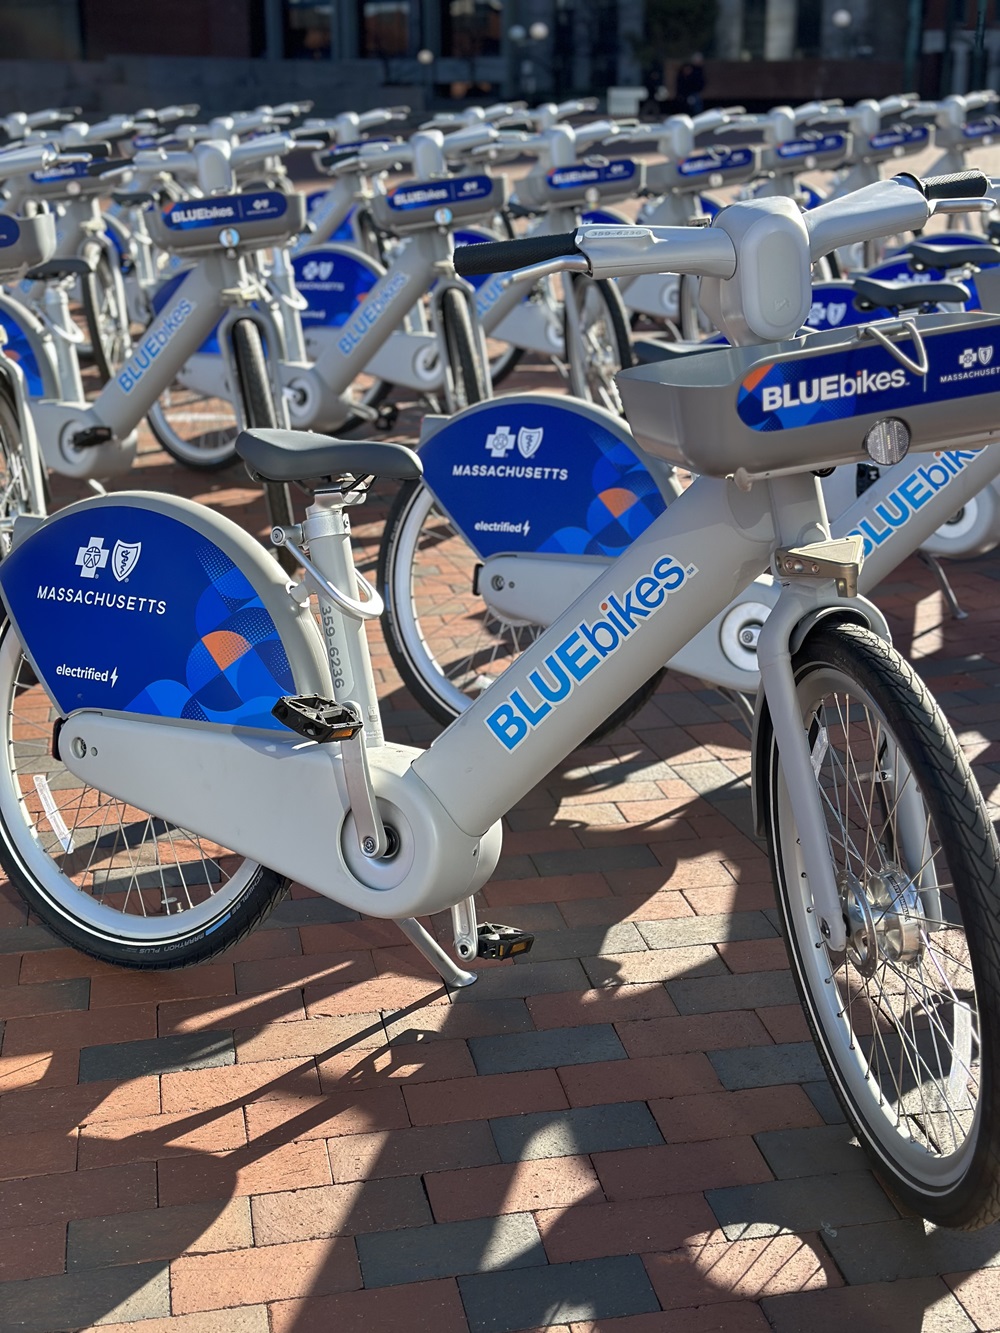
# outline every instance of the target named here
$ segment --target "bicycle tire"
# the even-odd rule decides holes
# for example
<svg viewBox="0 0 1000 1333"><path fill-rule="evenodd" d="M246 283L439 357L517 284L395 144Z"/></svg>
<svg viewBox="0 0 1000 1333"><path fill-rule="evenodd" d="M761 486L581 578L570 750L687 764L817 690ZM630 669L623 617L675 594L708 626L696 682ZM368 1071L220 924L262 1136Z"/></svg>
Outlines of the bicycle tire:
<svg viewBox="0 0 1000 1333"><path fill-rule="evenodd" d="M178 462L196 471L213 472L232 465L236 458L235 441L239 431L233 405L223 398L187 389L176 380L160 397L147 413L146 420L159 445ZM196 425L196 430L186 437L181 429L184 424Z"/></svg>
<svg viewBox="0 0 1000 1333"><path fill-rule="evenodd" d="M390 655L408 691L435 720L446 725L455 719L543 631L540 626L506 623L493 618L482 598L472 591L478 559L444 513L436 509L433 494L421 481L410 481L399 488L385 525L379 553L377 584L386 605L382 625ZM648 680L615 711L598 723L588 740L593 742L614 732L650 699L662 675L662 670ZM450 588L447 597L441 597L442 580Z"/></svg>
<svg viewBox="0 0 1000 1333"><path fill-rule="evenodd" d="M285 892L289 881L278 873L101 792L75 778L52 753L51 703L28 665L10 622L0 628L0 732L5 763L0 768L0 864L28 906L59 939L91 956L120 966L142 969L173 969L213 958L252 930ZM160 912L150 914L158 898ZM190 905L179 906L182 894Z"/></svg>
<svg viewBox="0 0 1000 1333"><path fill-rule="evenodd" d="M510 344L490 360L490 378L494 387L503 382L521 362L525 353L525 349Z"/></svg>
<svg viewBox="0 0 1000 1333"><path fill-rule="evenodd" d="M276 429L280 425L274 403L260 331L256 322L250 319L239 319L232 326L232 346L244 419L248 428ZM294 521L289 484L264 481L263 488L270 530L276 527L289 528ZM295 559L285 547L275 550L276 557L286 572L294 573L298 567Z"/></svg>
<svg viewBox="0 0 1000 1333"><path fill-rule="evenodd" d="M46 508L44 490L46 475L43 468L37 474L33 485L31 461L25 456L23 435L17 409L4 375L0 374L0 559L10 550L14 523L18 516L24 514L44 514ZM33 495L39 480L42 484L42 494Z"/></svg>
<svg viewBox="0 0 1000 1333"><path fill-rule="evenodd" d="M926 687L894 649L868 630L853 624L819 625L792 659L797 688L827 817L827 833L849 931L848 947L840 957L830 954L804 888L805 871L769 716L763 713L757 755L767 766L763 811L782 924L795 981L819 1052L848 1120L886 1188L906 1206L937 1225L972 1229L1000 1217L1000 1118L994 1092L1000 1045L1000 944L998 918L1000 849L981 795L954 735Z"/></svg>
<svg viewBox="0 0 1000 1333"><path fill-rule="evenodd" d="M454 287L448 287L441 294L441 314L442 330L451 383L452 410L456 411L483 400L489 396L481 362L474 339L468 305L463 294Z"/></svg>
<svg viewBox="0 0 1000 1333"><path fill-rule="evenodd" d="M564 310L564 333L570 390L573 395L585 401L596 403L620 415L625 415L614 377L619 371L631 367L634 363L628 315L617 285L606 279L592 279L582 274L571 274L570 288L579 313L583 346L583 365L570 351L570 341L566 315Z"/></svg>
<svg viewBox="0 0 1000 1333"><path fill-rule="evenodd" d="M122 368L131 351L131 340L127 311L127 302L120 269L112 264L107 252L101 249L90 272L80 277L80 292L81 304L90 340L90 355L102 383L106 384Z"/></svg>

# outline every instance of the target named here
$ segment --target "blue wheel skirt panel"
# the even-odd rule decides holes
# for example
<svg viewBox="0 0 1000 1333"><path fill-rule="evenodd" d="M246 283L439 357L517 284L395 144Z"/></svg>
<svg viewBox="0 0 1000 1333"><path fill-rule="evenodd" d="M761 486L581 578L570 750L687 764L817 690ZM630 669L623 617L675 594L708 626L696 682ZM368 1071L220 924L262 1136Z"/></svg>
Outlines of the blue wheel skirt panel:
<svg viewBox="0 0 1000 1333"><path fill-rule="evenodd" d="M666 507L655 481L632 446L624 427L619 434L588 414L542 399L536 402L488 402L460 414L421 446L425 481L465 539L481 558L502 552L556 552L614 557L625 549Z"/></svg>
<svg viewBox="0 0 1000 1333"><path fill-rule="evenodd" d="M63 715L82 707L276 730L282 729L270 711L279 696L294 692L291 669L276 627L246 575L209 538L175 518L131 504L74 509L55 517L17 547L0 565L0 591L13 623L49 694Z"/></svg>

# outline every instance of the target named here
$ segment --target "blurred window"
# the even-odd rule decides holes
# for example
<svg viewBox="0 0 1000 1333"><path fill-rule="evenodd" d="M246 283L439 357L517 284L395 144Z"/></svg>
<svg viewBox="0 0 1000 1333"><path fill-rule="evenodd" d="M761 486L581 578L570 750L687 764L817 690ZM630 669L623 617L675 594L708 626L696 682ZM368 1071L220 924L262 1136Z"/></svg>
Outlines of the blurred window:
<svg viewBox="0 0 1000 1333"><path fill-rule="evenodd" d="M410 55L410 0L365 0L360 6L360 54L364 57L386 58L393 57L404 57Z"/></svg>
<svg viewBox="0 0 1000 1333"><path fill-rule="evenodd" d="M332 4L321 0L284 0L284 55L290 59L329 59L331 52L331 36Z"/></svg>
<svg viewBox="0 0 1000 1333"><path fill-rule="evenodd" d="M22 58L61 60L79 60L82 55L82 48L78 0L3 0L0 4L0 54L5 59Z"/></svg>
<svg viewBox="0 0 1000 1333"><path fill-rule="evenodd" d="M503 14L501 0L447 0L442 9L442 54L447 57L473 59L479 56L499 55L500 51Z"/></svg>

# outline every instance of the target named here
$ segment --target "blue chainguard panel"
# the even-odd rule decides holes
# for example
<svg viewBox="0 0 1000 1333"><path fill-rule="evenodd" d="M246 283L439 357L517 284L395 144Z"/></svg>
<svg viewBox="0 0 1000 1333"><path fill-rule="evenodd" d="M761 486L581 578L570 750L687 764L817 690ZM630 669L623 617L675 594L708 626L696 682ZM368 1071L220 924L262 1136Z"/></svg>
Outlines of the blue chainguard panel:
<svg viewBox="0 0 1000 1333"><path fill-rule="evenodd" d="M911 374L883 347L860 344L828 353L760 365L746 375L737 390L737 413L750 429L768 432L809 426L859 415L891 416L907 407L1000 392L1000 329L995 325L978 332L975 326L925 337L930 369L926 378ZM917 354L911 340L899 340L898 347L912 358Z"/></svg>
<svg viewBox="0 0 1000 1333"><path fill-rule="evenodd" d="M44 381L37 356L25 331L10 311L0 308L0 328L7 337L2 350L4 355L17 364L24 374L27 393L31 398L41 398L44 393Z"/></svg>
<svg viewBox="0 0 1000 1333"><path fill-rule="evenodd" d="M63 715L82 707L278 730L284 730L269 712L279 696L295 692L290 666L274 623L245 575L205 536L172 517L132 505L106 505L58 515L21 544L0 564L0 590L21 641L26 644L47 690Z"/></svg>
<svg viewBox="0 0 1000 1333"><path fill-rule="evenodd" d="M342 327L361 300L377 283L380 275L374 268L352 256L338 251L316 248L292 259L296 288L308 303L308 308L300 313L304 327Z"/></svg>
<svg viewBox="0 0 1000 1333"><path fill-rule="evenodd" d="M452 421L421 445L424 479L469 544L483 558L501 552L555 552L615 556L625 549L665 508L663 498L641 459L619 436L588 415L548 403L497 403L490 403Z"/></svg>

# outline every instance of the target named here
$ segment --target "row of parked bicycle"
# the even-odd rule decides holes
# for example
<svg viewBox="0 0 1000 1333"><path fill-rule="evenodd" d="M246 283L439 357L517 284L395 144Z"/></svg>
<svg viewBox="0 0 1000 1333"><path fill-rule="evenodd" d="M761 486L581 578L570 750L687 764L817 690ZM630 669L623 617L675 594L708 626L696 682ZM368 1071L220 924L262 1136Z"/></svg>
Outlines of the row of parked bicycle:
<svg viewBox="0 0 1000 1333"><path fill-rule="evenodd" d="M878 1171L905 1204L941 1225L980 1226L1000 1216L1000 848L982 796L946 718L890 641L885 618L866 594L913 551L977 554L995 543L1000 318L991 283L1000 255L988 234L997 185L965 160L1000 127L994 92L927 105L908 95L846 108L829 102L752 117L733 109L651 126L581 119L591 106L501 107L436 120L403 139L370 136L399 119L393 109L314 122L294 105L194 124L192 107L84 124L59 111L2 121L0 245L7 361L0 361L1 558L0 563L0 863L37 915L70 944L127 967L175 967L213 957L257 924L293 879L360 912L394 920L452 988L472 984L469 960L526 953L527 933L477 919L475 896L498 864L502 816L575 746L622 723L673 665L727 690L749 723L756 828L767 841L792 972L833 1086ZM268 492L275 559L225 516L172 496L101 487L129 470L143 417L173 454L197 467L241 458ZM389 647L409 687L448 727L426 752L385 741L364 627L384 612ZM400 485L383 536L377 588L354 569L349 520L376 477ZM379 439L337 440L314 432L390 425L394 391L427 403L419 451ZM491 395L491 388L525 351L554 361L573 393ZM332 183L312 205L289 184L283 160L306 147ZM47 471L92 480L96 494L45 517ZM932 145L944 153L932 175L880 168ZM450 908L457 963L417 918ZM535 160L511 196L497 165L525 154ZM799 173L843 169L823 197ZM926 233L935 216L970 229ZM105 383L88 401L86 363ZM724 206L705 190L743 189ZM297 522L290 487L309 498Z"/></svg>

